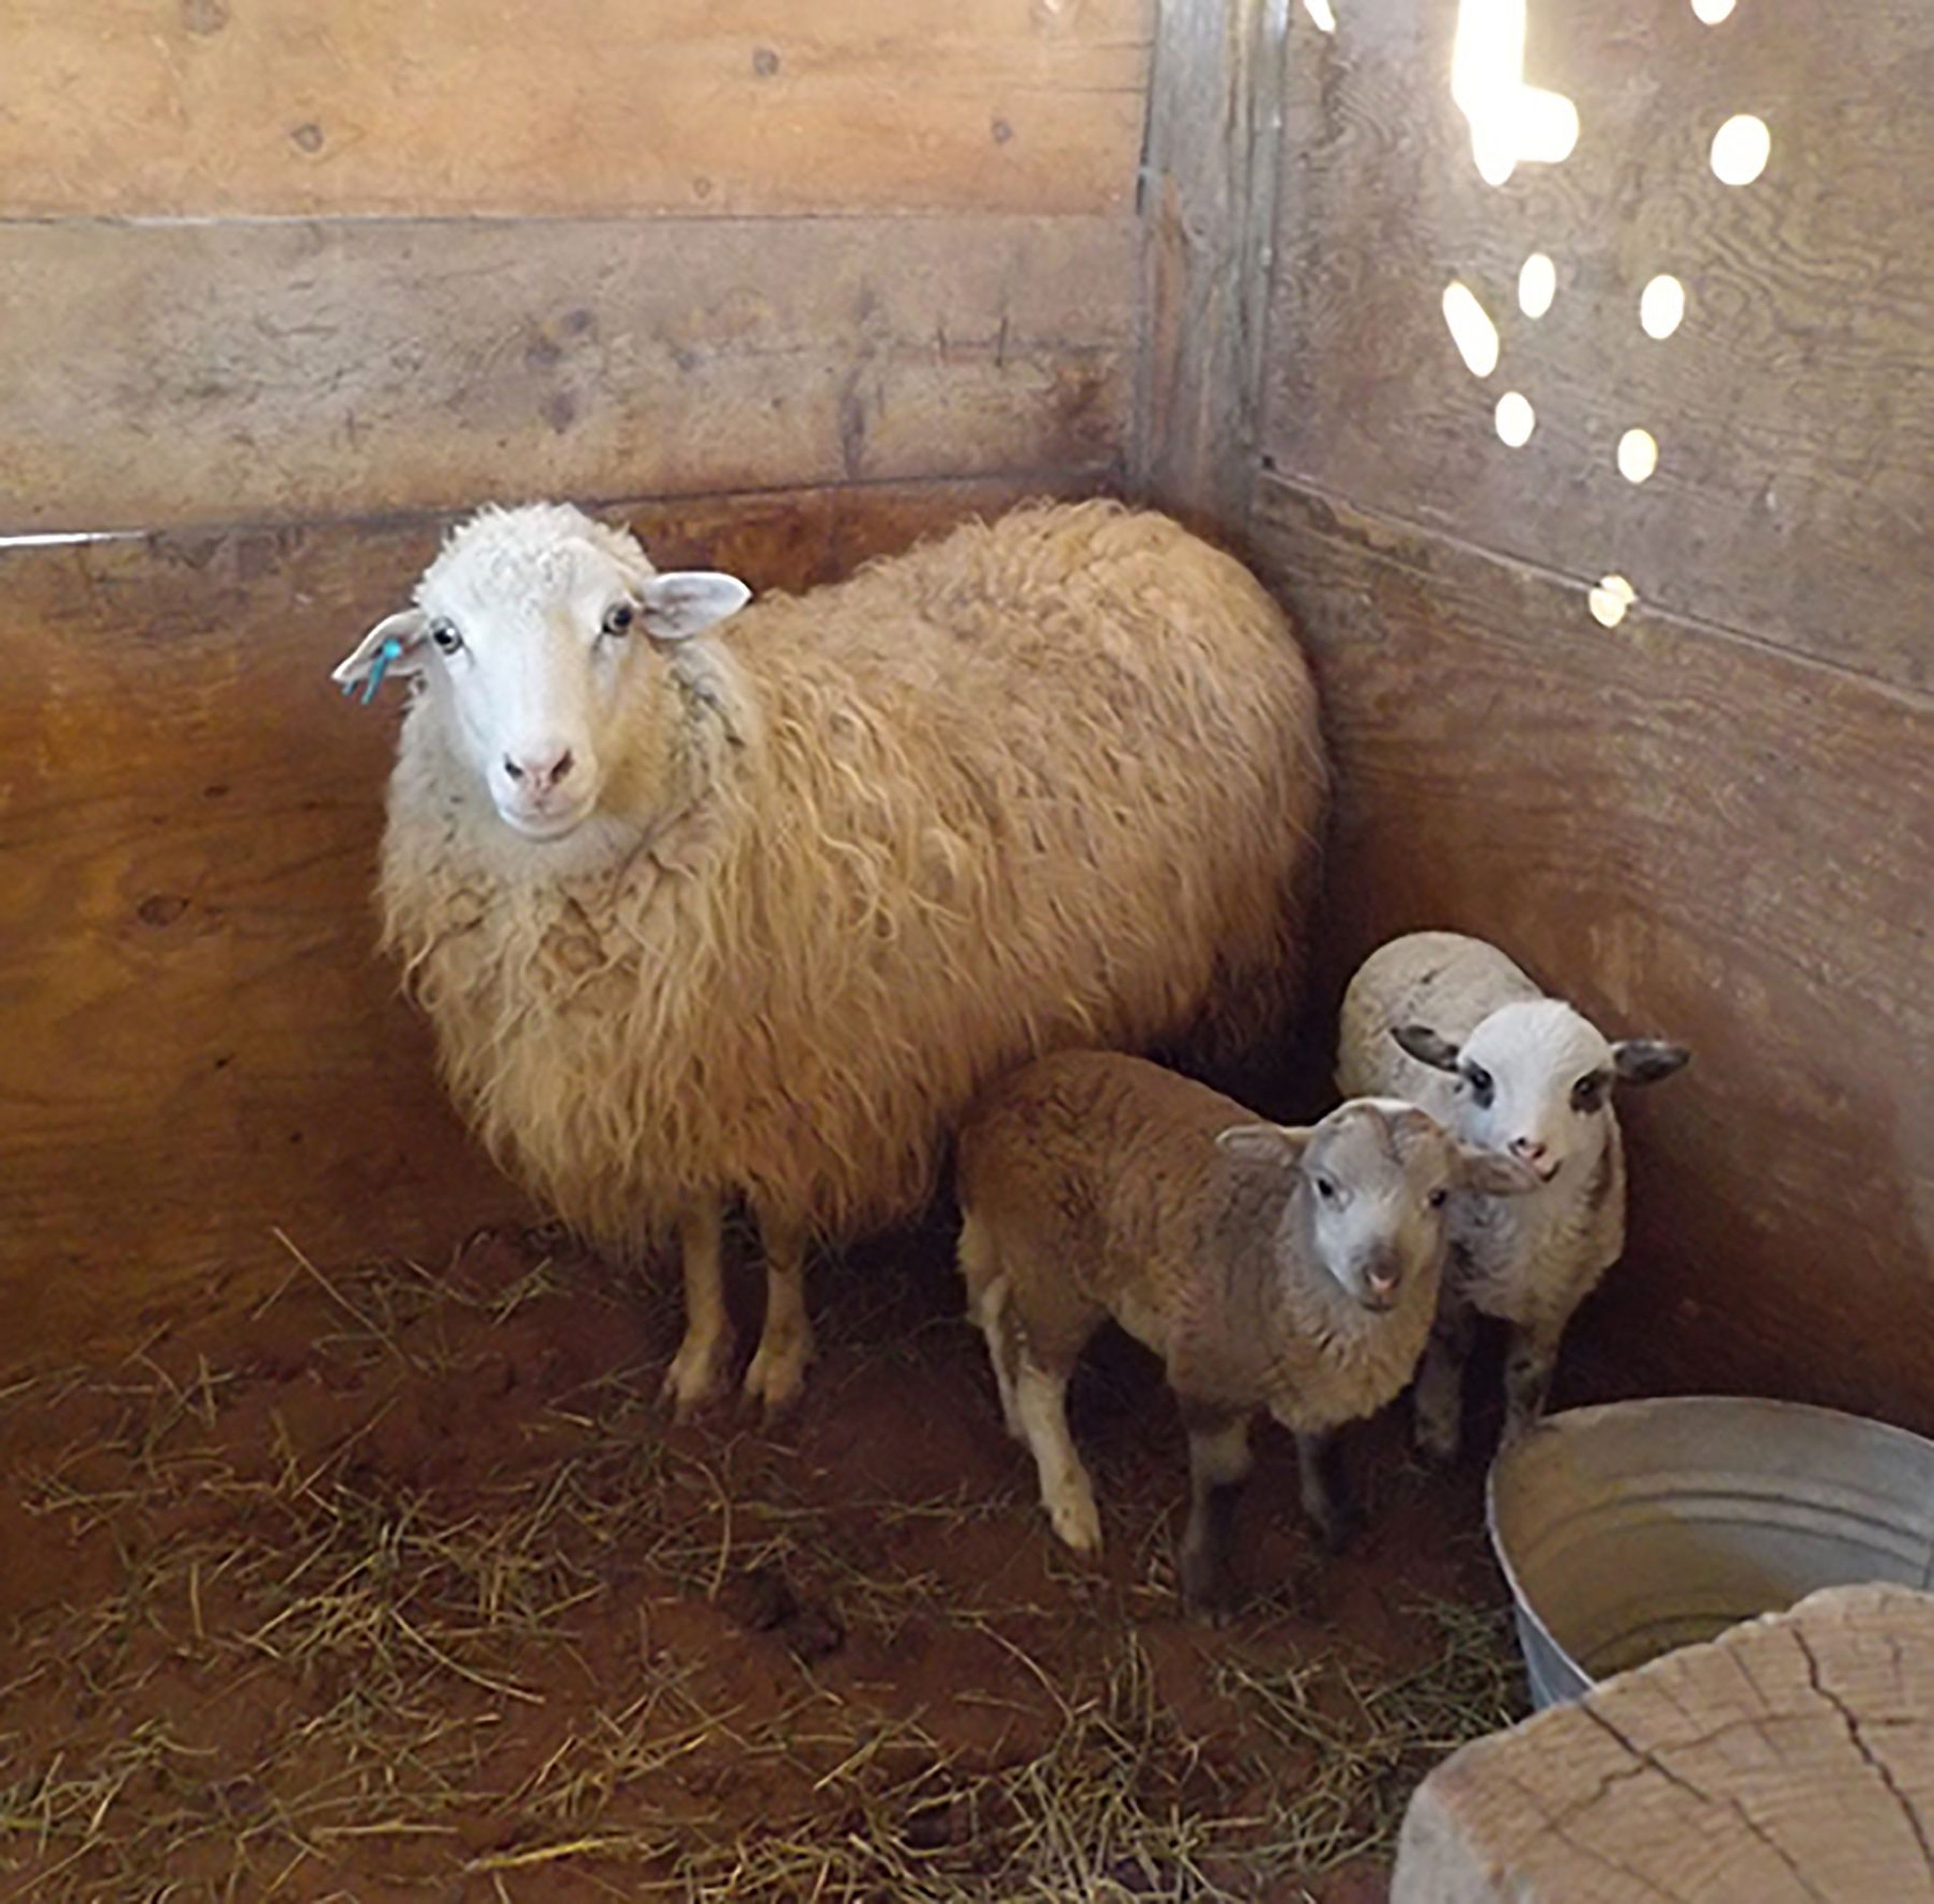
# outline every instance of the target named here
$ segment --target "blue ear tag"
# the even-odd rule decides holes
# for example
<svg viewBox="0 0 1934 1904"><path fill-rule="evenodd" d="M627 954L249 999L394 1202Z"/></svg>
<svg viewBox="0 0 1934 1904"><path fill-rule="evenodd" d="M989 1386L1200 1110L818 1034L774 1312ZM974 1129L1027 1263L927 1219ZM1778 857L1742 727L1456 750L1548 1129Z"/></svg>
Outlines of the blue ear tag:
<svg viewBox="0 0 1934 1904"><path fill-rule="evenodd" d="M390 666L403 654L403 644L394 636L387 638L378 649L373 667L365 682L360 703L367 706L372 701ZM354 691L354 682L344 683L345 694Z"/></svg>

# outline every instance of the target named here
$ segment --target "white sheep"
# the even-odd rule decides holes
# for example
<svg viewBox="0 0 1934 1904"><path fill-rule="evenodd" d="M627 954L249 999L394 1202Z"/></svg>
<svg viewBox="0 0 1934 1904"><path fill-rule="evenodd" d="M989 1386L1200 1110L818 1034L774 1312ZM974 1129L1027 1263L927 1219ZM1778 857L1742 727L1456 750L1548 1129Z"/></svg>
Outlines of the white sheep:
<svg viewBox="0 0 1934 1904"><path fill-rule="evenodd" d="M335 672L345 688L388 671L415 677L391 785L380 884L387 935L435 1026L445 1078L493 1152L574 1227L628 1254L675 1230L682 1249L688 1326L665 1386L682 1414L718 1391L731 1354L719 1267L722 1209L743 1198L759 1222L769 1271L765 1324L743 1385L771 1413L796 1396L812 1346L801 1283L808 1241L878 1228L920 1207L957 1116L989 1077L1050 1047L1190 1043L1211 1059L1268 1039L1297 989L1305 891L1327 785L1309 673L1280 609L1246 570L1164 518L1100 503L1030 507L872 565L842 584L755 604L729 576L657 573L633 538L560 505L481 512L453 533L405 610L378 623Z"/></svg>
<svg viewBox="0 0 1934 1904"><path fill-rule="evenodd" d="M1056 1535L1077 1551L1098 1550L1102 1536L1091 1484L1068 1432L1065 1390L1083 1346L1110 1317L1161 1357L1188 1435L1192 1497L1181 1564L1184 1600L1192 1610L1218 1616L1230 1605L1229 1548L1235 1500L1251 1465L1249 1426L1263 1408L1296 1434L1304 1508L1333 1546L1342 1542L1348 1511L1330 1450L1331 1430L1383 1407L1410 1381L1432 1323L1447 1244L1445 1200L1454 1185L1511 1195L1535 1187L1533 1174L1509 1158L1457 1144L1415 1106L1384 1099L1348 1101L1307 1129L1260 1122L1241 1104L1160 1066L1118 1053L1067 1051L1040 1060L993 1086L963 1126L959 1146L959 1260L972 1315L985 1335L1008 1429L1034 1453L1044 1504Z"/></svg>
<svg viewBox="0 0 1934 1904"><path fill-rule="evenodd" d="M1435 1460L1454 1460L1460 1437L1463 1374L1476 1313L1501 1318L1511 1326L1505 1367L1506 1439L1513 1439L1541 1414L1568 1319L1623 1251L1627 1185L1622 1141L1611 1099L1615 1083L1647 1084L1679 1070L1691 1056L1685 1047L1648 1038L1610 1041L1571 1005L1549 996L1500 950L1479 939L1444 932L1420 932L1391 941L1369 956L1351 982L1342 1009L1337 1083L1345 1093L1386 1092L1416 1101L1467 1141L1505 1149L1536 1170L1542 1185L1536 1194L1505 1204L1480 1195L1460 1198L1452 1217L1453 1249L1438 1317L1417 1382L1416 1425L1419 1447Z"/></svg>

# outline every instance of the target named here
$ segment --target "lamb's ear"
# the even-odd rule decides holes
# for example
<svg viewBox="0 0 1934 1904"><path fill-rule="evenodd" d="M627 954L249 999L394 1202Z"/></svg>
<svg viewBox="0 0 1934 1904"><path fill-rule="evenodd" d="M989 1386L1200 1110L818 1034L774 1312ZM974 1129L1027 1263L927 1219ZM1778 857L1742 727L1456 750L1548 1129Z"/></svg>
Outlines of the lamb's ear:
<svg viewBox="0 0 1934 1904"><path fill-rule="evenodd" d="M1306 1127L1285 1127L1265 1122L1230 1127L1219 1132L1215 1141L1219 1150L1246 1161L1273 1163L1280 1166L1293 1166L1299 1161L1314 1132Z"/></svg>
<svg viewBox="0 0 1934 1904"><path fill-rule="evenodd" d="M412 608L388 616L371 628L353 651L334 667L330 678L348 691L359 684L367 684L365 700L370 697L386 674L414 674L423 667L423 645L426 637L429 618L421 608Z"/></svg>
<svg viewBox="0 0 1934 1904"><path fill-rule="evenodd" d="M1505 1196L1526 1194L1538 1188L1542 1180L1532 1168L1506 1153L1460 1143L1455 1144L1454 1180L1458 1187L1482 1195Z"/></svg>
<svg viewBox="0 0 1934 1904"><path fill-rule="evenodd" d="M655 574L637 584L647 634L657 640L671 643L683 640L737 613L751 598L752 590L737 577L721 571L697 571Z"/></svg>
<svg viewBox="0 0 1934 1904"><path fill-rule="evenodd" d="M1431 1029L1421 1024L1412 1023L1391 1027L1391 1035L1406 1053L1423 1064L1444 1071L1454 1073L1457 1069L1460 1048Z"/></svg>
<svg viewBox="0 0 1934 1904"><path fill-rule="evenodd" d="M1646 1085L1670 1075L1687 1065L1691 1056L1689 1047L1652 1038L1619 1041L1611 1047L1616 1075L1620 1082Z"/></svg>

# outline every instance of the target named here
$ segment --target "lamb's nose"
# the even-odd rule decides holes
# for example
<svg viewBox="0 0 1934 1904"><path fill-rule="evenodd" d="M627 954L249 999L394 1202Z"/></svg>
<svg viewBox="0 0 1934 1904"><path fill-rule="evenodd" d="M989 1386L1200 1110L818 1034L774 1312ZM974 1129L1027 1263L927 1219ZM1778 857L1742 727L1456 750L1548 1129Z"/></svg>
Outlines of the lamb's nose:
<svg viewBox="0 0 1934 1904"><path fill-rule="evenodd" d="M575 766L574 755L569 747L539 751L520 757L507 755L504 762L506 774L513 782L527 785L532 791L541 794L559 786L569 776Z"/></svg>
<svg viewBox="0 0 1934 1904"><path fill-rule="evenodd" d="M1535 1166L1544 1161L1549 1154L1547 1145L1542 1140L1527 1137L1520 1137L1511 1140L1509 1147L1511 1152L1529 1164Z"/></svg>

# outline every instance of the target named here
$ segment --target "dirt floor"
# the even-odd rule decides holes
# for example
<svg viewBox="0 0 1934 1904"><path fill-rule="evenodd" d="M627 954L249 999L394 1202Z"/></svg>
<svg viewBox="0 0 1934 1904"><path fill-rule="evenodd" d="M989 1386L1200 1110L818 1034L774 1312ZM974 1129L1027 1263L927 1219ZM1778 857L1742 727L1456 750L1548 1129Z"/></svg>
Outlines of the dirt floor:
<svg viewBox="0 0 1934 1904"><path fill-rule="evenodd" d="M773 1436L729 1420L669 1429L655 1398L678 1324L671 1303L544 1235L477 1238L448 1265L319 1269L289 1247L282 1286L246 1310L161 1324L137 1354L0 1383L0 1897L41 1899L1383 1899L1393 1824L1415 1780L1447 1749L1522 1710L1498 1578L1484 1551L1478 1466L1433 1478L1405 1460L1400 1419L1360 1430L1348 1450L1373 1517L1354 1551L1327 1561L1296 1520L1288 1443L1270 1433L1243 1522L1255 1605L1222 1633L1178 1619L1170 1553L1184 1488L1181 1433L1148 1358L1118 1338L1077 1385L1076 1428L1097 1475L1109 1552L1097 1567L1075 1565L1049 1538L1023 1450L1007 1441L938 1226L819 1269L812 1288L822 1354L798 1417Z"/></svg>

